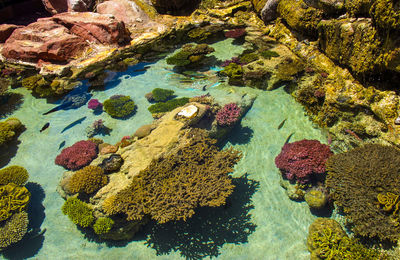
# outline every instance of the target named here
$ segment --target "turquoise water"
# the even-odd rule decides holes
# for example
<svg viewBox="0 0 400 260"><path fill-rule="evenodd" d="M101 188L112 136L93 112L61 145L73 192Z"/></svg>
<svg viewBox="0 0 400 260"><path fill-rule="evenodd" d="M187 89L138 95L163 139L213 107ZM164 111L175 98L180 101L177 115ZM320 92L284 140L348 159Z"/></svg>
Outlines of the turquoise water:
<svg viewBox="0 0 400 260"><path fill-rule="evenodd" d="M151 67L145 72L133 72L139 67L133 67L124 73L112 73L104 91L92 91L93 97L102 101L115 94L130 95L138 107L136 114L127 120L113 119L106 114L94 115L86 106L73 110L60 111L44 116L43 113L53 108L55 104L47 104L45 100L33 98L25 89L16 89L15 92L23 94L25 99L21 107L10 116L19 118L28 129L19 136L20 143L17 152L8 165L16 164L26 167L30 174L30 181L41 184L46 196L40 203L40 195L33 195L33 203L37 208L35 223L47 229L44 241L37 238L7 250L3 256L8 258L63 259L178 259L182 257L193 258L218 256L219 259L309 259L309 254L305 244L308 228L314 218L305 203L297 203L289 200L279 184L279 173L274 164L274 160L288 136L293 133L291 141L305 139L324 139L323 134L313 127L299 104L281 88L271 92L267 92L246 88L239 90L235 87L218 84L215 67L204 73L209 79L197 78L191 83L173 72L163 59L155 63L147 64ZM65 147L86 138L85 128L95 120L102 118L107 126L113 129L110 136L103 136L104 142L115 143L124 136L134 133L137 128L152 121L151 115L147 110L149 104L143 96L155 87L174 89L177 96L194 96L206 93L200 89L205 85L209 86L207 92L213 95L223 96L230 92L244 90L258 95L254 105L242 120L241 127L237 127L228 140L225 146L232 146L243 152L243 158L237 165L233 176L238 178L234 181L237 187L226 209L201 209L195 217L186 223L172 223L165 225L150 224L129 243L108 244L87 239L67 217L62 214L60 209L64 201L55 190L64 169L54 164L54 160L61 150L58 146L65 140ZM243 47L230 44L232 40L226 40L212 45L216 50L215 56L223 61L241 53ZM84 118L81 123L61 133L66 126L75 121ZM41 133L38 132L46 122L50 122L50 127ZM286 124L278 131L278 125L287 118ZM41 204L44 208L45 218L39 213Z"/></svg>

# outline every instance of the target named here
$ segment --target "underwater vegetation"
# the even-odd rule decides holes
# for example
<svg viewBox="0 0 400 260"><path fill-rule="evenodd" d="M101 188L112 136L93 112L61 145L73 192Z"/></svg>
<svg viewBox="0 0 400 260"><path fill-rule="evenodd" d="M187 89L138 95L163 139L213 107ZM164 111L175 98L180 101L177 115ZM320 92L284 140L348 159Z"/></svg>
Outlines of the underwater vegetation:
<svg viewBox="0 0 400 260"><path fill-rule="evenodd" d="M174 91L173 90L158 88L156 88L152 90L152 92L146 94L146 99L150 102L164 102L173 97L174 93Z"/></svg>
<svg viewBox="0 0 400 260"><path fill-rule="evenodd" d="M110 231L114 224L114 222L111 218L105 217L100 217L102 218L98 218L93 226L93 229L96 234L100 234L99 235L108 233Z"/></svg>
<svg viewBox="0 0 400 260"><path fill-rule="evenodd" d="M19 242L25 235L27 233L29 220L28 217L27 208L31 198L31 194L25 186L24 186L28 179L29 175L26 169L20 166L10 166L0 170L0 251L1 251L13 244Z"/></svg>
<svg viewBox="0 0 400 260"><path fill-rule="evenodd" d="M189 98L185 97L181 97L183 98L177 98L169 100L165 102L159 102L150 106L148 109L152 114L157 113L162 113L171 111L176 108L184 105L189 102Z"/></svg>
<svg viewBox="0 0 400 260"><path fill-rule="evenodd" d="M393 217L391 213L392 207L398 205L394 200L392 205L386 205L390 194L400 194L400 150L392 146L387 146L376 144L368 144L344 153L334 155L329 158L326 165L327 172L326 185L329 190L332 197L337 205L342 209L347 219L353 224L352 229L355 234L371 238L378 238L382 240L398 241L400 237L400 226L398 220L398 216Z"/></svg>
<svg viewBox="0 0 400 260"><path fill-rule="evenodd" d="M306 183L310 182L312 178L325 173L325 164L327 160L333 153L327 145L321 143L317 140L305 140L298 141L291 143L286 143L282 148L281 152L275 159L275 163L287 179L299 182L300 183Z"/></svg>
<svg viewBox="0 0 400 260"><path fill-rule="evenodd" d="M232 149L220 151L215 145L216 140L209 138L204 130L198 129L192 129L186 134L193 136L188 144L182 147L175 153L152 161L148 167L132 178L131 184L103 204L104 211L109 215L114 215L120 213L126 214L128 221L141 220L147 215L159 223L164 223L176 220L185 220L192 217L197 207L217 207L225 204L228 196L232 193L234 186L228 174L233 171L233 167L241 157L240 153Z"/></svg>
<svg viewBox="0 0 400 260"><path fill-rule="evenodd" d="M128 96L119 95L115 95L104 101L104 109L107 114L114 118L123 118L132 115L135 111L136 106L135 105L134 101Z"/></svg>
<svg viewBox="0 0 400 260"><path fill-rule="evenodd" d="M228 77L229 79L229 84L234 85L243 85L243 70L242 66L233 61L234 62L231 62L226 66L224 68L220 73L220 74ZM240 59L239 62L241 62Z"/></svg>
<svg viewBox="0 0 400 260"><path fill-rule="evenodd" d="M193 66L198 66L204 60L205 56L206 55L211 53L215 51L215 49L211 47L206 44L186 44L182 46L181 50L177 52L177 53L166 59L167 64L172 65L174 65L178 67Z"/></svg>
<svg viewBox="0 0 400 260"><path fill-rule="evenodd" d="M216 117L217 123L221 126L233 126L240 119L242 110L241 109L236 103L230 103L228 104L227 104L217 112Z"/></svg>
<svg viewBox="0 0 400 260"><path fill-rule="evenodd" d="M73 223L82 227L89 227L94 223L95 219L93 215L93 210L84 202L83 202L77 198L73 197L67 199L62 207L62 210L63 214L67 215Z"/></svg>
<svg viewBox="0 0 400 260"><path fill-rule="evenodd" d="M71 146L63 149L59 155L55 158L55 164L62 166L66 169L71 170L77 170L89 164L93 159L97 157L97 146L94 142L82 140L77 142Z"/></svg>
<svg viewBox="0 0 400 260"><path fill-rule="evenodd" d="M388 259L376 249L366 247L353 238L349 238L342 228L339 223L332 219L322 218L317 218L310 226L307 241L308 248L311 253L311 260L326 259L332 260L334 259L343 260L347 259L356 260Z"/></svg>

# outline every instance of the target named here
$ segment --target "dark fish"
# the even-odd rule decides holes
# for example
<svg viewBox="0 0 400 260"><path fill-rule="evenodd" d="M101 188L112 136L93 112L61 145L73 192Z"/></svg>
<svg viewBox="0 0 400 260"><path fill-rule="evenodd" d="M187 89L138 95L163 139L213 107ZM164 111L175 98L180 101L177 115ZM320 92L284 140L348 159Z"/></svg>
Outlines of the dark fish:
<svg viewBox="0 0 400 260"><path fill-rule="evenodd" d="M206 91L207 85L205 85L202 87L202 91Z"/></svg>
<svg viewBox="0 0 400 260"><path fill-rule="evenodd" d="M86 119L86 115L85 117L83 117L73 122L65 127L61 132L62 133L71 128L79 124L85 120Z"/></svg>
<svg viewBox="0 0 400 260"><path fill-rule="evenodd" d="M40 132L42 132L47 129L50 125L50 123L48 122L41 128Z"/></svg>
<svg viewBox="0 0 400 260"><path fill-rule="evenodd" d="M286 139L285 144L289 143L289 142L291 138L294 134L295 133L291 133Z"/></svg>
<svg viewBox="0 0 400 260"><path fill-rule="evenodd" d="M64 147L66 142L65 143L65 139L64 141L60 143L58 150L59 150Z"/></svg>
<svg viewBox="0 0 400 260"><path fill-rule="evenodd" d="M134 70L133 72L143 72L148 70L151 66L144 66L143 68Z"/></svg>
<svg viewBox="0 0 400 260"><path fill-rule="evenodd" d="M282 128L285 123L287 119L284 119L279 125L277 129L278 129L278 130Z"/></svg>

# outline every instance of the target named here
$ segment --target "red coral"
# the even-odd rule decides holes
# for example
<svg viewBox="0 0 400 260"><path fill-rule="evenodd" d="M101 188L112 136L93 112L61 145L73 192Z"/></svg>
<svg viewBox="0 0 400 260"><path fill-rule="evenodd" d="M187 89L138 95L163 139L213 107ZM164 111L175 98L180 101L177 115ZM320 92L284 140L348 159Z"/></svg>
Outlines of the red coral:
<svg viewBox="0 0 400 260"><path fill-rule="evenodd" d="M223 108L219 110L216 116L217 123L221 126L231 126L235 124L239 119L241 114L241 109L238 105L234 103L229 103L231 104L226 104Z"/></svg>
<svg viewBox="0 0 400 260"><path fill-rule="evenodd" d="M97 145L90 141L86 141L82 140L69 147L63 149L61 153L56 157L55 162L56 164L64 167L69 170L77 170L89 164L97 155Z"/></svg>
<svg viewBox="0 0 400 260"><path fill-rule="evenodd" d="M325 161L333 154L328 145L322 144L317 140L303 140L291 143L287 143L283 146L280 154L275 159L275 164L289 180L296 180L300 183L305 183L309 182L313 174L321 174L325 172Z"/></svg>
<svg viewBox="0 0 400 260"><path fill-rule="evenodd" d="M246 34L246 30L243 28L239 28L235 29L225 32L225 37L228 38L238 38L244 36Z"/></svg>

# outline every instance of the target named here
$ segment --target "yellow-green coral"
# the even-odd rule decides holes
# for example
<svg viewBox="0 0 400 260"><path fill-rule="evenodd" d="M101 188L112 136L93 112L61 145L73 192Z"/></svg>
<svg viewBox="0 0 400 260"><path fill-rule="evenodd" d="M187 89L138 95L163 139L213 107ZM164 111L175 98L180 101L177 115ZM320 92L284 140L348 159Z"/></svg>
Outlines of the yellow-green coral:
<svg viewBox="0 0 400 260"><path fill-rule="evenodd" d="M380 205L383 205L383 210L390 213L391 212L392 219L396 222L399 222L399 218L400 218L399 214L400 204L399 195L389 192L385 193L381 193L377 195L377 198Z"/></svg>
<svg viewBox="0 0 400 260"><path fill-rule="evenodd" d="M398 1L390 0L374 0L370 11L371 16L378 28L387 29L399 30L400 28L400 9L398 3ZM395 8L396 3L397 1L397 8Z"/></svg>
<svg viewBox="0 0 400 260"><path fill-rule="evenodd" d="M93 226L94 232L97 234L105 234L109 232L114 224L114 222L111 218L105 217L100 217L102 218L98 218Z"/></svg>
<svg viewBox="0 0 400 260"><path fill-rule="evenodd" d="M88 227L92 225L95 219L93 215L93 211L88 205L77 198L68 198L62 207L62 212L70 218L70 219L73 223L82 227Z"/></svg>
<svg viewBox="0 0 400 260"><path fill-rule="evenodd" d="M21 212L13 215L6 221L2 224L0 224L0 251L17 242L21 240L24 236L26 234L29 221L28 218L28 214L25 212Z"/></svg>
<svg viewBox="0 0 400 260"><path fill-rule="evenodd" d="M73 193L82 193L91 194L95 192L104 186L108 183L108 177L104 173L104 172L101 168L97 166L93 166L89 165L78 171L72 176L68 186L69 190Z"/></svg>
<svg viewBox="0 0 400 260"><path fill-rule="evenodd" d="M364 15L368 14L368 13L373 2L373 0L345 0L345 8L347 12L350 16Z"/></svg>
<svg viewBox="0 0 400 260"><path fill-rule="evenodd" d="M9 218L12 214L23 211L27 206L29 202L30 198L30 192L24 187L19 186L13 183L10 183L6 185L0 186L0 222L5 220Z"/></svg>
<svg viewBox="0 0 400 260"><path fill-rule="evenodd" d="M13 183L19 185L24 185L27 181L29 177L29 175L27 171L24 167L18 166L13 165L2 169L0 171L0 185L5 185L9 183Z"/></svg>
<svg viewBox="0 0 400 260"><path fill-rule="evenodd" d="M20 121L18 119L14 118L10 118L5 121L1 122L0 123L0 146L12 140L20 129L21 129L22 125Z"/></svg>

